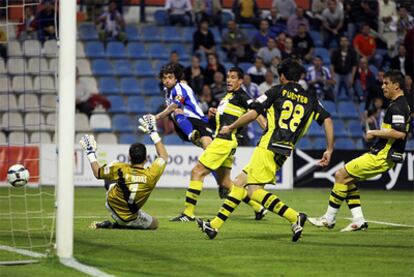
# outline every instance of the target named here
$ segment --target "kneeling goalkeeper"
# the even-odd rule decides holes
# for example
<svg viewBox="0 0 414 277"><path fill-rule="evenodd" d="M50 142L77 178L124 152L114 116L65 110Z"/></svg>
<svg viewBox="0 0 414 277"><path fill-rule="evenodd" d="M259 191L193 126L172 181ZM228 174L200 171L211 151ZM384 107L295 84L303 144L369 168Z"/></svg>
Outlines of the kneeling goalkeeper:
<svg viewBox="0 0 414 277"><path fill-rule="evenodd" d="M96 143L93 136L89 135L84 135L80 142L90 162L94 176L98 179L108 180L114 182L109 188L107 192L107 197L106 206L115 222L108 221L94 222L91 227L94 228L116 228L139 229L157 229L158 225L158 220L154 217L144 212L142 208L146 202L155 186L165 169L168 156L167 152L156 129L156 121L154 115L146 115L139 119L140 124L139 128L150 136L155 145L156 150L158 157L149 167L144 168L146 161L147 153L145 145L138 143L132 144L129 149L129 163L122 163L118 162L107 165L100 166L97 161L96 156Z"/></svg>

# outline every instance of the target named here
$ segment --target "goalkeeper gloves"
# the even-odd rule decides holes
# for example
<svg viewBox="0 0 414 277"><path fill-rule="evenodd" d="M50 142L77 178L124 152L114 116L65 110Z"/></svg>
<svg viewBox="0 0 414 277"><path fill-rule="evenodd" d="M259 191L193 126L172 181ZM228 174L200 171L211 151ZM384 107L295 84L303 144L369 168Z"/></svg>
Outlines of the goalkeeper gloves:
<svg viewBox="0 0 414 277"><path fill-rule="evenodd" d="M90 163L96 162L97 161L96 156L96 151L97 149L96 142L93 135L84 135L79 142L83 149Z"/></svg>
<svg viewBox="0 0 414 277"><path fill-rule="evenodd" d="M149 134L154 144L155 144L161 141L161 139L157 131L156 121L155 116L151 114L146 114L148 115L145 115L141 118L138 119L140 125L138 127L141 131L147 134Z"/></svg>

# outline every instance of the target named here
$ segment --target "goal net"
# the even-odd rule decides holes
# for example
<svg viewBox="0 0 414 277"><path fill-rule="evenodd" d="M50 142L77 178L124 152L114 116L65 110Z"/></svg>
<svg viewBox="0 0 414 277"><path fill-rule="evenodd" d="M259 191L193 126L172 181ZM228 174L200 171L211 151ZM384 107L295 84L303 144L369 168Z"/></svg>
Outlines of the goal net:
<svg viewBox="0 0 414 277"><path fill-rule="evenodd" d="M58 63L57 46L57 28L55 12L57 8L53 2L46 3L42 0L7 0L0 2L0 223L0 261L23 259L22 253L33 253L33 256L40 256L48 253L53 248L55 213L55 188L42 186L41 169L42 163L46 163L50 166L56 166L56 153L48 156L50 161L42 160L42 145L53 144L56 140L57 96L56 83ZM10 166L16 164L22 164L30 171L29 183L22 187L14 187L7 183L7 171ZM5 250L10 250L19 253L12 257L8 254L4 254Z"/></svg>

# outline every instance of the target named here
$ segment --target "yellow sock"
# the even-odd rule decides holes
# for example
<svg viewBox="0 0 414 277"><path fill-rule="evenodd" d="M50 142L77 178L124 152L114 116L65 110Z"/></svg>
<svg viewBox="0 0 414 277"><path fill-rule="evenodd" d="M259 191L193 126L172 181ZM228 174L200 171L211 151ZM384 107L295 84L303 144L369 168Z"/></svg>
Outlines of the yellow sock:
<svg viewBox="0 0 414 277"><path fill-rule="evenodd" d="M343 201L346 199L348 191L348 186L343 184L338 183L334 183L334 185L331 192L329 200L329 206L333 207L331 208L339 209Z"/></svg>
<svg viewBox="0 0 414 277"><path fill-rule="evenodd" d="M233 185L229 194L225 200L216 217L211 221L210 225L214 228L219 229L224 223L231 214L237 207L240 203L246 196L247 195L247 191L243 188Z"/></svg>
<svg viewBox="0 0 414 277"><path fill-rule="evenodd" d="M348 186L348 192L346 197L346 201L350 209L361 206L360 194L358 189L355 184L353 184Z"/></svg>
<svg viewBox="0 0 414 277"><path fill-rule="evenodd" d="M195 210L197 202L198 199L201 193L203 182L201 181L191 180L188 188L186 193L185 206L184 214L190 217L194 217Z"/></svg>
<svg viewBox="0 0 414 277"><path fill-rule="evenodd" d="M253 208L256 213L260 212L263 207L261 204L256 201L251 199L247 194L242 201L244 202Z"/></svg>
<svg viewBox="0 0 414 277"><path fill-rule="evenodd" d="M283 217L293 224L297 221L298 212L284 204L277 196L263 189L259 189L254 192L252 196L252 199L260 203L267 209L272 212L277 214L282 217Z"/></svg>

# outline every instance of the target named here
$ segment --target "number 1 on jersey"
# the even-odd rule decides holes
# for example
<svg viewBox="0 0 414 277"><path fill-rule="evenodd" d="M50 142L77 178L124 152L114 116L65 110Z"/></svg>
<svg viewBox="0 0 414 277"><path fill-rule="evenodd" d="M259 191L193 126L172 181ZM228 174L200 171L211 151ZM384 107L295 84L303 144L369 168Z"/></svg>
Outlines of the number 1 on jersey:
<svg viewBox="0 0 414 277"><path fill-rule="evenodd" d="M295 132L298 126L299 125L304 114L304 107L300 104L293 105L292 101L288 100L285 100L282 105L282 109L278 123L281 129L289 129L293 132Z"/></svg>

